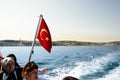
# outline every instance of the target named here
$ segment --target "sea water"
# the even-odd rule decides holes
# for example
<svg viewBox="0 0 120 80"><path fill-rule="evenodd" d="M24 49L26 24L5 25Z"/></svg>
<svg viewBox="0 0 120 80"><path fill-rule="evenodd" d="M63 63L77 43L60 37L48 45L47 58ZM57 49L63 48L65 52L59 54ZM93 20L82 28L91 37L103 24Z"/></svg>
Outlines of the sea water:
<svg viewBox="0 0 120 80"><path fill-rule="evenodd" d="M62 80L63 77L68 76L72 76L78 78L80 79L78 80L120 80L120 46L53 46L52 49L51 53L49 53L42 48L43 47L38 46L36 47L35 45L34 51L33 55L32 53L31 61L35 61L39 67L40 68L47 68L50 70L46 73L39 73L39 77L40 76L44 77L50 80ZM16 47L18 46L13 47L9 46L10 47L2 47L1 45L0 49L4 57L8 54L11 53L15 54L17 58L18 63L23 67L26 62L27 64L30 54L31 47L21 46L23 47Z"/></svg>

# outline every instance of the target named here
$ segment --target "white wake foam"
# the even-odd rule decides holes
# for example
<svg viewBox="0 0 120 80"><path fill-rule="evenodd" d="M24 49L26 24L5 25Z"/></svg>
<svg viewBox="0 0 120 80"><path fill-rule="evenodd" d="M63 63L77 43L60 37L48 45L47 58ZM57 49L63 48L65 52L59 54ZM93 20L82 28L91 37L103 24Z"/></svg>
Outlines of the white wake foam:
<svg viewBox="0 0 120 80"><path fill-rule="evenodd" d="M109 72L109 74L104 76L104 77L97 79L98 80L120 80L120 66L116 68Z"/></svg>
<svg viewBox="0 0 120 80"><path fill-rule="evenodd" d="M50 73L54 73L56 75L54 76L48 75L49 73L48 74L44 75L46 77L50 80L62 80L63 77L68 76L72 76L78 78L79 78L84 75L91 74L99 71L100 70L104 70L104 66L108 63L112 61L115 61L115 57L118 55L115 54L109 54L105 56L92 59L92 61L85 61L81 62L77 62L73 65L77 65L74 67L72 67L68 66L70 67L65 67L61 68L53 69ZM97 79L98 80L118 80L118 77L120 77L120 75L117 74L120 74L120 67L116 68L112 71L110 72L109 73L109 74L101 78Z"/></svg>

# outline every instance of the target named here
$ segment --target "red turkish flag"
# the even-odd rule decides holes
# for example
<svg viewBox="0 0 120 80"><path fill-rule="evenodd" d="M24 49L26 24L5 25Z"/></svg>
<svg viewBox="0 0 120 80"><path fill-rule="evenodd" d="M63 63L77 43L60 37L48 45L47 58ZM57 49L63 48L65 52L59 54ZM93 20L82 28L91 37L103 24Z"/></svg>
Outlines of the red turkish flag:
<svg viewBox="0 0 120 80"><path fill-rule="evenodd" d="M39 30L38 29L38 33L37 38L42 46L50 53L51 51L52 46L52 42L50 32L44 19L42 18Z"/></svg>

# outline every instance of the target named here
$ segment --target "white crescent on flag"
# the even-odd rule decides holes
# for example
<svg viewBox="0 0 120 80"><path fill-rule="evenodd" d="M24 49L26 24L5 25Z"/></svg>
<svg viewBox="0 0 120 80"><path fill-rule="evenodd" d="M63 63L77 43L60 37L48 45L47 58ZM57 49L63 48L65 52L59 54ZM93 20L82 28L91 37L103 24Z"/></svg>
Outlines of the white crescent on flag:
<svg viewBox="0 0 120 80"><path fill-rule="evenodd" d="M49 40L48 35L47 37L46 35L44 39L42 35L44 31L47 35L49 34L48 33L46 29L41 29L40 34L40 36L41 40L45 40L48 41Z"/></svg>

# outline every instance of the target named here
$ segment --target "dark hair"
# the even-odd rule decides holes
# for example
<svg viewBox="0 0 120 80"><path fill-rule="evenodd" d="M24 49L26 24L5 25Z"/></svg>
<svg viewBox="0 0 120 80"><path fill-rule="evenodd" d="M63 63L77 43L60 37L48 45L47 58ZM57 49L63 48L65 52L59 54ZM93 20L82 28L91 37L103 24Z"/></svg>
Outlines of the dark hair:
<svg viewBox="0 0 120 80"><path fill-rule="evenodd" d="M80 80L76 78L71 76L67 76L62 79L63 80Z"/></svg>
<svg viewBox="0 0 120 80"><path fill-rule="evenodd" d="M7 57L11 57L12 59L12 56L15 63L15 65L16 67L20 67L21 66L17 63L17 59L15 55L13 54L8 54Z"/></svg>
<svg viewBox="0 0 120 80"><path fill-rule="evenodd" d="M16 56L13 54L8 54L7 57L14 57L14 61L17 62Z"/></svg>
<svg viewBox="0 0 120 80"><path fill-rule="evenodd" d="M25 72L26 73L33 71L31 70L38 69L38 67L36 63L32 61L33 62L29 62L26 64L25 65L23 68L22 73L23 78L25 76Z"/></svg>

